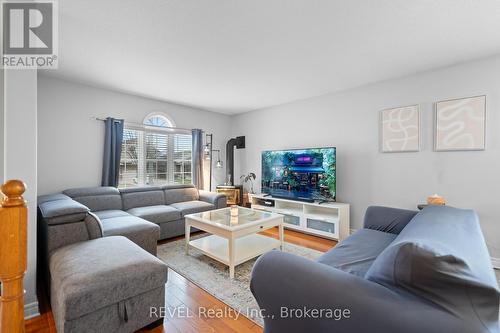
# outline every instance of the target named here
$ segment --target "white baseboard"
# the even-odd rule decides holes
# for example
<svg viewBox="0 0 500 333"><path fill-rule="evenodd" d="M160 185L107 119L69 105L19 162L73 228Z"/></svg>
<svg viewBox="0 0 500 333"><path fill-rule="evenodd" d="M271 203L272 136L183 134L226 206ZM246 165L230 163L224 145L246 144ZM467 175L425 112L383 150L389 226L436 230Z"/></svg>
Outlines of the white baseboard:
<svg viewBox="0 0 500 333"><path fill-rule="evenodd" d="M39 310L39 306L38 302L31 302L33 303L25 304L24 307L24 315L25 319L29 319L40 315Z"/></svg>
<svg viewBox="0 0 500 333"><path fill-rule="evenodd" d="M500 269L500 258L494 258L492 257L491 259L493 267L496 269Z"/></svg>
<svg viewBox="0 0 500 333"><path fill-rule="evenodd" d="M351 235L357 231L358 229L351 228L350 231L350 235Z"/></svg>

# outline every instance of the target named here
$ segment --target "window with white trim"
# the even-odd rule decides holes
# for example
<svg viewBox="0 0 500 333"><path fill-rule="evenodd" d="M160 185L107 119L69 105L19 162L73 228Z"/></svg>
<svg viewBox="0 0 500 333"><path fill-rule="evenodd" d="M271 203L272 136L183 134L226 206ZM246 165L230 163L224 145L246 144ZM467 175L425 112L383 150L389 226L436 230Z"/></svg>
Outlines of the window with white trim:
<svg viewBox="0 0 500 333"><path fill-rule="evenodd" d="M173 123L166 115L155 113L147 116L143 122L144 126L125 124L123 136L122 149L120 164L119 187L124 188L148 185L183 184L188 184L192 183L191 169L192 141L191 131L176 129Z"/></svg>

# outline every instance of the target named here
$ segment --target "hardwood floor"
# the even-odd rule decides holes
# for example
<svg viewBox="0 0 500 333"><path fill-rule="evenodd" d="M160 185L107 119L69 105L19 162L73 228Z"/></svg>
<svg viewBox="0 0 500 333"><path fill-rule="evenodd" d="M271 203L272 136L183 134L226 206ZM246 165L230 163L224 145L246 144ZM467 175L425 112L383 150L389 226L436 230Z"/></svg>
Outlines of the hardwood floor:
<svg viewBox="0 0 500 333"><path fill-rule="evenodd" d="M229 307L188 280L174 271L169 270L166 288L166 305L167 309L163 325L152 329L144 329L138 332L145 333L197 333L201 332L234 333L262 333L262 328L243 316L236 317ZM324 252L336 245L335 241L321 238L285 229L285 241L298 245ZM26 321L26 333L55 333L54 321L50 309L46 313ZM211 309L220 313L228 313L232 315L221 318L206 318L206 316L198 316L198 311L200 307ZM266 236L278 238L277 228L261 232Z"/></svg>

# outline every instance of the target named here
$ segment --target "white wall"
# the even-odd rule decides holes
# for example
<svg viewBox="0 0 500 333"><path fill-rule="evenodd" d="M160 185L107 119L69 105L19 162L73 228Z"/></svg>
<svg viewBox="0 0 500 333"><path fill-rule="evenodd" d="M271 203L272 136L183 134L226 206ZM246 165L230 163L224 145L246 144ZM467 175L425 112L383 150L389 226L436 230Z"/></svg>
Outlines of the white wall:
<svg viewBox="0 0 500 333"><path fill-rule="evenodd" d="M4 119L4 70L0 68L0 184L4 184L4 137L5 136Z"/></svg>
<svg viewBox="0 0 500 333"><path fill-rule="evenodd" d="M245 135L247 149L236 152L238 175L248 171L257 172L260 189L260 155L262 150L322 146L337 146L338 201L351 203L351 228L361 228L365 207L376 204L415 209L417 204L424 202L427 196L436 193L443 195L450 205L475 209L479 214L483 230L492 256L500 258L500 217L498 188L500 180L500 57L488 59L362 87L340 93L326 95L236 116L232 120L232 135ZM487 151L465 152L433 152L433 102L451 98L473 96L480 94L487 94ZM385 154L379 153L378 119L379 111L386 108L416 104L421 104L422 130L422 152Z"/></svg>
<svg viewBox="0 0 500 333"><path fill-rule="evenodd" d="M38 125L38 159L39 181L38 186L39 194L54 193L71 187L94 186L100 185L104 136L104 123L89 119L95 116L100 118L111 117L122 118L130 122L141 123L148 113L160 111L167 113L180 128L200 128L214 135L214 149L224 149L229 133L230 118L224 115L188 107L92 87L39 75L38 86L38 110L39 114ZM214 169L213 186L224 181L224 169Z"/></svg>
<svg viewBox="0 0 500 333"><path fill-rule="evenodd" d="M5 114L4 123L4 180L15 179L23 180L28 186L24 196L28 203L28 268L23 285L26 291L25 297L26 315L32 315L38 311L35 287L36 283L36 208L37 186L37 77L36 70L6 70L4 86L4 110Z"/></svg>
<svg viewBox="0 0 500 333"><path fill-rule="evenodd" d="M500 233L497 224L500 214L496 208L497 202L496 184L500 184L500 76L500 56L488 59L371 85L231 117L177 105L96 88L43 76L39 76L38 93L38 188L39 194L53 193L69 187L98 185L100 181L103 135L104 131L102 123L90 120L91 116L124 118L132 122L141 122L145 115L154 111L164 111L172 117L179 127L199 127L215 134L215 148L224 149L228 138L246 134L246 150L235 150L236 162L235 180L242 172L253 171L260 175L260 154L261 150L335 145L338 149L338 201L352 203L351 228L360 228L364 211L368 205L377 204L413 208L430 194L438 193L444 196L451 205L474 208L480 215L482 225L492 256L500 258ZM433 102L440 100L486 93L488 106L487 150L476 152L432 152L433 116ZM381 109L420 103L422 120L422 150L418 153L381 154L378 150L378 116ZM225 182L223 170L215 170L214 184Z"/></svg>

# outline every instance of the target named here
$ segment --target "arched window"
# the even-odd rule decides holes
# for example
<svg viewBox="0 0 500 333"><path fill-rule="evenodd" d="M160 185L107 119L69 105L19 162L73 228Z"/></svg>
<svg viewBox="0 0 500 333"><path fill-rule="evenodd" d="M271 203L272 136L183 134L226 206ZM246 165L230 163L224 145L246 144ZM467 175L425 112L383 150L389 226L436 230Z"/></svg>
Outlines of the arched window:
<svg viewBox="0 0 500 333"><path fill-rule="evenodd" d="M160 112L155 112L147 115L143 121L143 126L125 126L122 147L122 157L120 163L120 169L119 188L149 185L180 184L188 184L192 183L191 166L192 134L188 131L175 128L175 122L167 115Z"/></svg>
<svg viewBox="0 0 500 333"><path fill-rule="evenodd" d="M156 113L151 113L146 116L143 122L144 125L149 126L162 127L166 127L170 128L175 127L175 124L171 118L167 115L163 113L155 112Z"/></svg>

